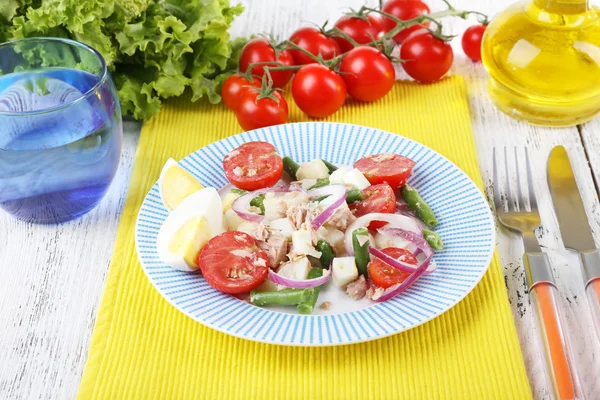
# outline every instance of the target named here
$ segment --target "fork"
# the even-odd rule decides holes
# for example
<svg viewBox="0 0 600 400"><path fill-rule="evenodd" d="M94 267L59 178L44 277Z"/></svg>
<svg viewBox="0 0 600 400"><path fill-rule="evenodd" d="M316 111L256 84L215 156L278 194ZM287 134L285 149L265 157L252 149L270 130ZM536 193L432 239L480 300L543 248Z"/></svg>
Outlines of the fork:
<svg viewBox="0 0 600 400"><path fill-rule="evenodd" d="M552 384L556 398L563 399L573 399L580 398L579 378L574 368L570 343L560 311L558 291L547 255L541 249L535 233L541 226L541 221L534 189L532 174L528 151L525 148L526 176L529 204L527 205L524 198L520 180L518 149L514 147L515 165L517 177L516 197L510 185L507 150L505 146L504 151L505 185L506 189L506 208L500 190L501 182L498 176L497 148L493 148L493 197L497 218L501 225L514 232L521 233L525 251L523 258L529 289L530 296L537 312L538 328L545 351L547 367L546 371Z"/></svg>

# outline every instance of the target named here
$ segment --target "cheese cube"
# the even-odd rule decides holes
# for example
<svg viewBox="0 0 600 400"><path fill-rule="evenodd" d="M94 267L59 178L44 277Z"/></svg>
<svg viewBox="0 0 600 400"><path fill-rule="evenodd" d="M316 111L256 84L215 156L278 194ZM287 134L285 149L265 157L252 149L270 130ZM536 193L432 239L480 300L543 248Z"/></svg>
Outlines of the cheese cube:
<svg viewBox="0 0 600 400"><path fill-rule="evenodd" d="M327 178L329 175L329 171L327 167L321 159L314 159L307 163L301 164L296 174L297 180L310 179L316 179Z"/></svg>
<svg viewBox="0 0 600 400"><path fill-rule="evenodd" d="M247 221L240 217L236 212L231 209L230 209L225 212L224 219L225 226L228 231L233 231L238 230L239 225Z"/></svg>
<svg viewBox="0 0 600 400"><path fill-rule="evenodd" d="M288 240L292 240L292 235L294 231L294 228L289 219L286 217L272 220L269 224L270 227L279 230L283 236L285 236Z"/></svg>
<svg viewBox="0 0 600 400"><path fill-rule="evenodd" d="M329 178L330 184L343 184L343 176L352 170L348 167L342 166L343 167L339 167L336 171L332 172Z"/></svg>
<svg viewBox="0 0 600 400"><path fill-rule="evenodd" d="M311 233L307 230L297 230L292 233L292 249L293 253L303 255L310 255L317 258L321 257L321 252L318 251L313 247Z"/></svg>
<svg viewBox="0 0 600 400"><path fill-rule="evenodd" d="M358 189L362 190L370 186L369 182L360 171L356 167L343 176L343 183L347 185L353 186Z"/></svg>
<svg viewBox="0 0 600 400"><path fill-rule="evenodd" d="M264 214L266 221L270 221L284 217L286 214L287 207L286 203L279 198L275 197L269 197L271 198L266 197L263 201L263 203L265 210Z"/></svg>
<svg viewBox="0 0 600 400"><path fill-rule="evenodd" d="M356 266L354 257L337 257L333 259L332 266L332 279L334 284L339 287L343 287L352 282L358 278L358 271Z"/></svg>
<svg viewBox="0 0 600 400"><path fill-rule="evenodd" d="M290 279L299 280L303 280L307 279L309 271L311 267L310 261L306 257L302 257L292 261L284 263L277 272L279 275Z"/></svg>

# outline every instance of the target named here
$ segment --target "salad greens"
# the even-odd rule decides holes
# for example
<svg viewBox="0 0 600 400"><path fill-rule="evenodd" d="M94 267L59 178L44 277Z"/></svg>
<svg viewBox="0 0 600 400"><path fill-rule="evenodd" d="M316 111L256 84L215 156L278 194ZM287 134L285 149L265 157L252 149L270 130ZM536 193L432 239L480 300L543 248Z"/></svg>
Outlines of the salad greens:
<svg viewBox="0 0 600 400"><path fill-rule="evenodd" d="M148 119L159 111L162 99L182 95L187 87L191 89L191 100L195 101L205 96L214 104L221 100L220 85L237 67L240 52L245 41L241 39L231 41L228 31L234 18L243 11L242 5L230 6L229 0L1 0L0 5L0 42L28 37L47 36L70 38L87 44L99 51L104 57L110 69L117 87L123 113L131 115L137 119ZM58 55L41 53L40 57L49 59Z"/></svg>

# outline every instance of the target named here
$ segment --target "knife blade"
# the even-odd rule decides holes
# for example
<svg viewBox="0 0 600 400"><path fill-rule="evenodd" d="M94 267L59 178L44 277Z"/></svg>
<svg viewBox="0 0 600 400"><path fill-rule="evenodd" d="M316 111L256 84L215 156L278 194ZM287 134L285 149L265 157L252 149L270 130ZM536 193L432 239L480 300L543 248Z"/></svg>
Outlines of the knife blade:
<svg viewBox="0 0 600 400"><path fill-rule="evenodd" d="M557 146L552 150L548 160L547 170L548 174L548 182L563 241L566 248L575 250L579 253L582 264L582 273L587 296L590 304L593 319L597 334L600 339L600 252L595 243L584 206L566 149L562 146Z"/></svg>
<svg viewBox="0 0 600 400"><path fill-rule="evenodd" d="M565 247L581 252L593 250L597 248L592 235L588 219L567 152L563 146L556 146L552 151L549 157L547 169L549 186L562 237Z"/></svg>

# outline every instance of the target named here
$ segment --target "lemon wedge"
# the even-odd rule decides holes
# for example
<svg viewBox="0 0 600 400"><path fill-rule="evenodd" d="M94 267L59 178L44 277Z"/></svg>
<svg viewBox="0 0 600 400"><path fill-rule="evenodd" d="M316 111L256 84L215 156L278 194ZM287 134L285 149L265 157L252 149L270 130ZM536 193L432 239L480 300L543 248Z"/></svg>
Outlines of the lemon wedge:
<svg viewBox="0 0 600 400"><path fill-rule="evenodd" d="M192 174L187 171L172 159L169 159L164 166L159 179L159 184L161 199L169 211L173 210L189 195L203 189L202 185Z"/></svg>
<svg viewBox="0 0 600 400"><path fill-rule="evenodd" d="M198 268L196 261L197 255L204 246L211 238L211 231L207 220L204 216L200 216L191 219L184 224L176 233L172 238L169 244L168 249L171 254L177 254L182 256L185 263L191 268Z"/></svg>

